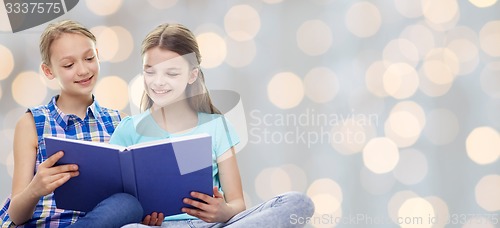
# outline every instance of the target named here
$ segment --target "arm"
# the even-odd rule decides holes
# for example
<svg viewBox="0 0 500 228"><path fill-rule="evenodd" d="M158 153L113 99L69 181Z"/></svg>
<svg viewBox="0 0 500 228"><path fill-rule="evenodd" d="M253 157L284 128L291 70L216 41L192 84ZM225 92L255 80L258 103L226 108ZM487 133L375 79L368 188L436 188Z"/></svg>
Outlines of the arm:
<svg viewBox="0 0 500 228"><path fill-rule="evenodd" d="M194 192L190 196L200 199L206 202L206 203L199 202L188 198L184 199L184 203L194 206L196 209L182 208L183 212L201 219L207 222L225 222L241 211L245 210L245 205L242 190L241 180L233 147L225 152L222 156L218 158L219 176L220 181L225 194L224 196L219 192L217 187L213 187L214 197L202 193Z"/></svg>
<svg viewBox="0 0 500 228"><path fill-rule="evenodd" d="M240 212L246 209L246 208L243 196L241 180L240 174L235 154L234 147L232 147L222 155L222 156L218 158L219 177L227 204L231 207L232 211L231 217Z"/></svg>
<svg viewBox="0 0 500 228"><path fill-rule="evenodd" d="M23 224L32 217L37 203L41 197L53 192L53 190L67 181L70 177L78 175L77 167L73 165L68 165L52 167L59 158L63 156L61 152L54 155L41 164L40 163L38 172L34 175L36 159L36 152L38 144L36 127L31 113L25 113L18 122L15 129L14 140L14 171L12 187L12 197L8 212L13 222L18 225Z"/></svg>

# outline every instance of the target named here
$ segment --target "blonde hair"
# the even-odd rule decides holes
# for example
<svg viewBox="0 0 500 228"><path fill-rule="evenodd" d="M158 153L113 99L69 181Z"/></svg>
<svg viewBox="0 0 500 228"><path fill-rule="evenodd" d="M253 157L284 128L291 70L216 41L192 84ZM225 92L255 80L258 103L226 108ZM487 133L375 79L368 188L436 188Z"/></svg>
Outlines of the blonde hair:
<svg viewBox="0 0 500 228"><path fill-rule="evenodd" d="M89 38L96 44L96 39L94 35L85 27L76 21L68 20L58 22L49 24L45 29L41 35L39 47L42 60L42 63L50 66L51 62L50 59L51 55L50 48L54 40L58 39L61 35L67 33L76 34L80 34L85 36Z"/></svg>
<svg viewBox="0 0 500 228"><path fill-rule="evenodd" d="M184 26L180 24L162 24L157 27L146 36L142 43L141 53L142 57L149 50L155 47L159 47L160 49L172 51L182 56L192 53L197 57L195 58L185 58L192 68L198 68L201 62L201 57L198 45L192 32ZM220 111L213 105L205 84L203 72L199 69L199 73L196 81L186 86L186 94L190 107L197 112L214 113L220 114ZM141 110L144 111L150 108L153 104L153 100L144 91L141 102Z"/></svg>

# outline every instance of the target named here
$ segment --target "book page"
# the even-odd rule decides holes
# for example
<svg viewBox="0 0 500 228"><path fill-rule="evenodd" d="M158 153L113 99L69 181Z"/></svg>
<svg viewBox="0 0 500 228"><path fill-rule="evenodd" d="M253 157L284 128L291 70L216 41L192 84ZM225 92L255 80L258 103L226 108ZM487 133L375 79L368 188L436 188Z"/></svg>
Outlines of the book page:
<svg viewBox="0 0 500 228"><path fill-rule="evenodd" d="M186 141L198 138L209 137L211 136L209 135L204 133L202 134L198 134L185 136L170 138L163 139L147 142L145 142L133 145L128 147L130 149L137 149L151 146L164 144L178 142L182 141Z"/></svg>
<svg viewBox="0 0 500 228"><path fill-rule="evenodd" d="M63 141L80 144L93 146L107 148L114 149L119 151L123 151L127 149L128 148L119 145L115 145L107 143L101 142L90 141L71 139L57 137L47 136L43 138L49 138L55 140Z"/></svg>

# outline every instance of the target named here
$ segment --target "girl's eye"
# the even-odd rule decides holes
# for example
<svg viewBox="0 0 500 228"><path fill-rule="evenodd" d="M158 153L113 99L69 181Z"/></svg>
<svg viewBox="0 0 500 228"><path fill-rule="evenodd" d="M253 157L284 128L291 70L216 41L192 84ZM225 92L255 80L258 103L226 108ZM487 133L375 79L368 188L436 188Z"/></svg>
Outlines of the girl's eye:
<svg viewBox="0 0 500 228"><path fill-rule="evenodd" d="M85 59L88 61L92 61L95 57L96 56L93 56Z"/></svg>
<svg viewBox="0 0 500 228"><path fill-rule="evenodd" d="M168 76L174 77L180 75L177 73L167 73Z"/></svg>
<svg viewBox="0 0 500 228"><path fill-rule="evenodd" d="M147 75L153 75L156 73L153 71L144 71L144 74Z"/></svg>
<svg viewBox="0 0 500 228"><path fill-rule="evenodd" d="M65 65L62 67L67 68L71 68L73 65L73 63Z"/></svg>

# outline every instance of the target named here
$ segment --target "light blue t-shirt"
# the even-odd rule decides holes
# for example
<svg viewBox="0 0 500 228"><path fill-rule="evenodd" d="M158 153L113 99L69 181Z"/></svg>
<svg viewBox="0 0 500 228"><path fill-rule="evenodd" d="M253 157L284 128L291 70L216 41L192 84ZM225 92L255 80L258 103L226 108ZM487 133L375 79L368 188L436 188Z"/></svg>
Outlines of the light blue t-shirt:
<svg viewBox="0 0 500 228"><path fill-rule="evenodd" d="M130 146L135 144L168 138L172 138L197 134L206 133L212 136L212 149L213 185L219 187L219 191L222 191L219 179L218 171L217 158L234 146L240 141L233 126L225 119L223 115L198 112L198 123L196 127L187 132L179 134L173 134L166 131L161 128L152 117L150 111L148 110L143 113L137 115L125 117L117 127L111 137L109 143L124 146ZM166 217L164 221L173 220L198 219L197 218L184 213L184 214L175 215Z"/></svg>

